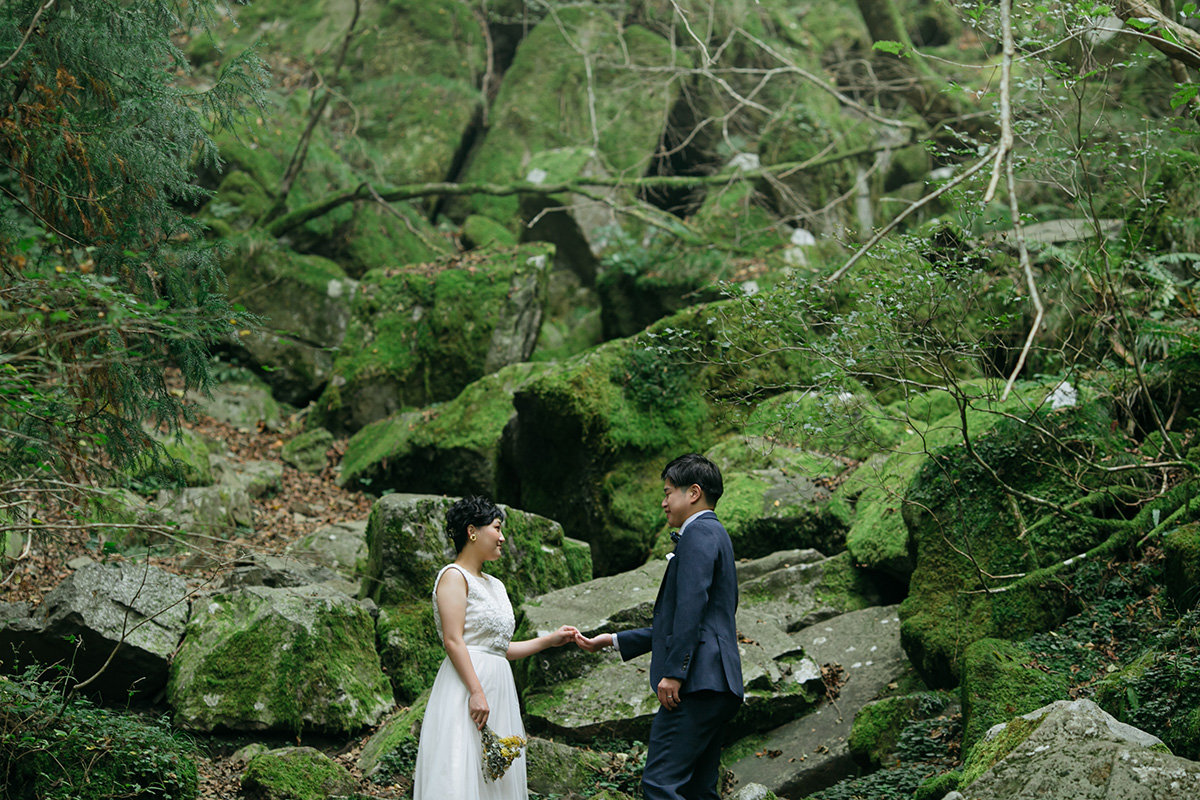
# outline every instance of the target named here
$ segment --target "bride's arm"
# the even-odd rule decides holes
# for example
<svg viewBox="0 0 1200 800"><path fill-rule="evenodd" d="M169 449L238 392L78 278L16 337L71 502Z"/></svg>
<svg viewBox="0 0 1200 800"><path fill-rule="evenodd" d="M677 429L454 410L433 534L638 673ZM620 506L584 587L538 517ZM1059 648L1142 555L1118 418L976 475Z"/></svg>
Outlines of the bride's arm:
<svg viewBox="0 0 1200 800"><path fill-rule="evenodd" d="M470 694L468 708L470 716L480 730L486 724L490 710L484 693L464 641L464 631L468 589L465 578L457 569L447 569L438 583L436 591L438 609L443 628L444 647L451 662Z"/></svg>
<svg viewBox="0 0 1200 800"><path fill-rule="evenodd" d="M533 639L511 642L507 652L507 658L511 661L529 656L551 647L557 647L575 640L578 630L572 626L564 625L555 631L545 634Z"/></svg>

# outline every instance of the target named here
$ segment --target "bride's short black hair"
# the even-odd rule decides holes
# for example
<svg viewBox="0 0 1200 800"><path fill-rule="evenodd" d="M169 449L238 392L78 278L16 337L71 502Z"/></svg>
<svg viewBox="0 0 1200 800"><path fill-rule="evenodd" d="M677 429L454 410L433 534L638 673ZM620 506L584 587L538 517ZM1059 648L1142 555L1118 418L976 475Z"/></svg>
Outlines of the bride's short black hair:
<svg viewBox="0 0 1200 800"><path fill-rule="evenodd" d="M446 531L457 551L461 552L467 541L469 526L484 527L498 519L503 522L506 518L505 512L488 498L480 496L470 496L461 499L454 503L446 513Z"/></svg>

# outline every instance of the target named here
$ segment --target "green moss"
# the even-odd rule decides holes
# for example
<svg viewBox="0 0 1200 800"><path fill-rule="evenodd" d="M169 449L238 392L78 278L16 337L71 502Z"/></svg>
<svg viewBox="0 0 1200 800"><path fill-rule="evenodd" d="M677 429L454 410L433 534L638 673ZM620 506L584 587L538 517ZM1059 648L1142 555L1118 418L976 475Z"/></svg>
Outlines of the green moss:
<svg viewBox="0 0 1200 800"><path fill-rule="evenodd" d="M1000 639L983 639L975 642L966 649L963 661L961 690L964 722L963 750L973 747L992 726L1040 708L1058 700L1068 699L1069 676L1056 673L1048 668L1041 668L1032 652L1024 645Z"/></svg>
<svg viewBox="0 0 1200 800"><path fill-rule="evenodd" d="M679 89L677 82L665 77L654 78L629 66L674 64L687 68L691 60L660 37L636 25L619 28L610 14L592 8L564 7L534 27L520 44L491 111L491 123L487 137L467 168L464 180L504 183L525 179L524 165L528 154L564 147L595 146L614 173L644 172L662 131L662 109L671 107ZM476 196L456 205L458 218L479 213L515 229L519 203L518 198ZM576 48L584 47L594 68L589 76ZM564 40L561 30L571 30L571 42ZM595 97L594 108L588 105L588 97Z"/></svg>
<svg viewBox="0 0 1200 800"><path fill-rule="evenodd" d="M1006 757L1032 735L1040 725L1043 718L1032 720L1019 717L1011 720L999 734L990 740L981 741L969 750L969 754L964 760L959 786L966 787L978 780L982 775Z"/></svg>
<svg viewBox="0 0 1200 800"><path fill-rule="evenodd" d="M1200 523L1193 522L1169 532L1163 537L1162 544L1166 566L1165 582L1168 596L1180 612L1185 612L1195 607L1200 600Z"/></svg>
<svg viewBox="0 0 1200 800"><path fill-rule="evenodd" d="M337 762L314 748L290 748L284 750L261 753L251 758L241 779L243 788L250 793L257 791L271 797L292 800L324 800L328 797L354 790L355 783L347 770Z"/></svg>
<svg viewBox="0 0 1200 800"><path fill-rule="evenodd" d="M198 780L196 764L197 750L194 742L173 732L167 719L156 720L98 708L78 699L64 704L61 687L44 684L40 680L0 677L0 707L4 707L5 729L0 747L4 754L0 777L5 796L51 800L106 800L117 797L152 797L164 800L192 800L197 796Z"/></svg>
<svg viewBox="0 0 1200 800"><path fill-rule="evenodd" d="M486 217L473 215L466 219L462 228L462 235L465 242L471 249L484 248L492 246L515 246L517 242L513 234L497 222Z"/></svg>
<svg viewBox="0 0 1200 800"><path fill-rule="evenodd" d="M377 783L393 783L399 778L411 778L415 764L415 758L418 747L420 726L425 715L428 696L427 690L407 708L402 709L385 721L364 745L358 764L363 773Z"/></svg>
<svg viewBox="0 0 1200 800"><path fill-rule="evenodd" d="M430 601L414 601L407 603L381 607L376 627L381 665L390 682L398 703L410 703L430 687L445 656L445 651L437 634Z"/></svg>
<svg viewBox="0 0 1200 800"><path fill-rule="evenodd" d="M266 613L266 600L253 591L211 597L211 610L194 616L188 626L184 645L173 663L168 692L187 726L200 729L261 727L264 719L269 727L299 732L307 726L332 731L350 731L359 727L392 695L378 664L372 619L363 608L353 603L325 604L317 611L298 598L294 608L283 609L277 614ZM295 613L306 616L306 624L297 628L286 619Z"/></svg>
<svg viewBox="0 0 1200 800"><path fill-rule="evenodd" d="M535 244L490 252L486 260L455 261L398 270L374 271L364 276L354 300L351 320L333 369L336 376L313 410L318 421L335 432L359 430L363 425L406 407L417 407L454 398L466 386L485 375L496 327L515 312L513 288L529 283L544 286L546 257L553 252L551 245Z"/></svg>
<svg viewBox="0 0 1200 800"><path fill-rule="evenodd" d="M957 791L962 785L962 774L958 769L928 778L922 782L913 795L913 800L939 800L952 791Z"/></svg>
<svg viewBox="0 0 1200 800"><path fill-rule="evenodd" d="M1093 399L1073 407L1040 414L1037 421L1051 436L1015 419L1004 419L973 439L974 450L1003 480L1020 490L1065 506L1080 498L1080 485L1108 486L1112 494L1098 494L1093 505L1080 507L1095 515L1094 522L1048 515L1036 505L1017 500L1022 522L1013 515L1013 504L961 445L944 446L928 459L908 489L902 513L917 550L917 562L908 597L901 606L902 638L909 656L929 685L943 688L957 684L963 650L972 642L985 637L1020 638L1053 627L1069 613L1070 605L1061 585L1040 570L1091 549L1122 523L1105 521L1106 509L1121 492L1120 481L1139 481L1128 473L1078 473L1077 448L1089 450L1092 464L1106 457L1118 464L1128 460L1124 438L1113 430L1104 404ZM1026 576L1001 592L982 592L980 569L992 575Z"/></svg>

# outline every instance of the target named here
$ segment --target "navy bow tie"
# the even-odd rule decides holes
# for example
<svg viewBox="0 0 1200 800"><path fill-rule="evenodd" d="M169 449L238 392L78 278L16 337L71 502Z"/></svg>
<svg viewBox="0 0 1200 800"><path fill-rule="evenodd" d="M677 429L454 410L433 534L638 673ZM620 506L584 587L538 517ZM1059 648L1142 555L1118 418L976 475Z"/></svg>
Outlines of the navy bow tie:
<svg viewBox="0 0 1200 800"><path fill-rule="evenodd" d="M679 530L672 530L670 533L670 537L673 543L678 544L681 538Z"/></svg>

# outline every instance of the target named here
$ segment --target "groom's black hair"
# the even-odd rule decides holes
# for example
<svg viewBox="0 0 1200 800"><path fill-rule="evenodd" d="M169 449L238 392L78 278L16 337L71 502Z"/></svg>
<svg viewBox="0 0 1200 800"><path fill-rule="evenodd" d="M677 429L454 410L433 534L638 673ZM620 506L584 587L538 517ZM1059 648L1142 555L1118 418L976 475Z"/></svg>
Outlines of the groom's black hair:
<svg viewBox="0 0 1200 800"><path fill-rule="evenodd" d="M446 513L446 532L460 553L468 540L468 526L485 527L498 518L503 522L506 518L505 512L488 498L480 496L470 496L461 499L454 503Z"/></svg>
<svg viewBox="0 0 1200 800"><path fill-rule="evenodd" d="M716 464L700 454L689 453L673 459L662 471L661 478L670 482L676 487L683 489L695 484L701 488L709 504L714 507L723 493L723 483L720 471Z"/></svg>

